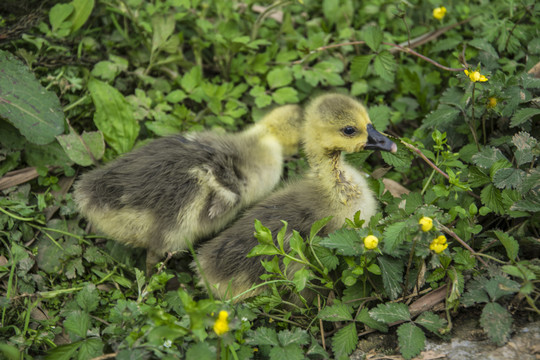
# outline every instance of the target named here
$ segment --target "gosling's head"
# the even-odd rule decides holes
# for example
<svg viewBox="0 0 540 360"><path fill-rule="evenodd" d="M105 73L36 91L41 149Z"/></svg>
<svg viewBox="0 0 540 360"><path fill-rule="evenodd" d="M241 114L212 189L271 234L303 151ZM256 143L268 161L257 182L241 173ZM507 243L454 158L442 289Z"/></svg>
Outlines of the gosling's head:
<svg viewBox="0 0 540 360"><path fill-rule="evenodd" d="M297 105L286 105L274 109L264 116L259 124L265 127L268 132L276 137L283 147L283 154L289 156L297 153L301 138L301 132L303 128L303 112L301 107Z"/></svg>
<svg viewBox="0 0 540 360"><path fill-rule="evenodd" d="M304 139L307 150L311 149L320 148L326 153L334 153L339 151L356 152L363 150L380 150L394 152L398 151L396 144L382 134L375 130L364 107L359 102L352 98L341 94L327 94L316 98L309 104L305 112Z"/></svg>

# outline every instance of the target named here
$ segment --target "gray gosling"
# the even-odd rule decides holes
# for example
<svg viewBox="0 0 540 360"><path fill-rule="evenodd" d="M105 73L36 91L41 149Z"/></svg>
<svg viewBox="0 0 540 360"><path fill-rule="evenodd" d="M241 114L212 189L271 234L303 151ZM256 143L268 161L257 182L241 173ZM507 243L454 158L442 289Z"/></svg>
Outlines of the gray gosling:
<svg viewBox="0 0 540 360"><path fill-rule="evenodd" d="M120 242L147 249L146 268L148 274L158 262L167 252L186 250L188 242L194 243L202 238L212 236L230 223L240 210L267 195L280 182L284 156L294 155L298 150L303 119L302 109L296 105L288 105L274 109L260 121L242 132L234 134L220 134L209 131L160 138L123 156L107 165L84 174L75 186L74 197L80 211L98 231Z"/></svg>
<svg viewBox="0 0 540 360"><path fill-rule="evenodd" d="M254 220L258 219L276 235L283 226L281 220L288 221L288 232L285 238L286 249L293 229L298 231L305 239L309 234L312 224L316 221L328 216L334 216L319 234L324 236L342 227L346 218L352 219L357 210L361 210L361 218L367 221L378 211L377 202L365 179L365 175L345 163L342 152L357 152L363 150L380 150L396 152L396 144L374 129L366 110L359 102L347 96L336 94L327 94L314 99L306 109L303 136L304 149L310 166L307 176L278 190L245 212L236 222L214 238L203 244L198 251L197 258L200 265L200 270L195 261L191 265L198 275L200 287L206 279L211 290L216 297L238 301L255 295L263 291L263 286L248 292L252 286L261 282L260 277L265 271L260 262L262 257L245 258L251 249L259 243L254 236ZM263 259L270 260L271 256Z"/></svg>

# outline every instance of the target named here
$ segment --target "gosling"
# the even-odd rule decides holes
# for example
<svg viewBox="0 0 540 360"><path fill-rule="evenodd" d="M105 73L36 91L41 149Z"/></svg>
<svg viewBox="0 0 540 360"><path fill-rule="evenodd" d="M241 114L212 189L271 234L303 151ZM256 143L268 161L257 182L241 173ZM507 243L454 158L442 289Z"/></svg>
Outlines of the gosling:
<svg viewBox="0 0 540 360"><path fill-rule="evenodd" d="M306 108L303 136L304 148L311 169L305 178L280 189L247 211L232 225L216 237L203 244L198 251L197 257L200 268L193 262L192 267L198 275L200 287L204 284L203 275L214 295L220 298L239 300L256 295L262 291L262 287L249 291L252 286L261 282L260 277L264 272L260 257L246 258L251 249L259 243L254 236L254 220L258 219L276 235L283 226L281 220L288 221L288 233L285 237L286 249L293 229L298 231L302 237L308 236L313 222L332 215L331 221L319 233L324 236L342 227L346 218L352 218L357 211L361 210L360 217L367 222L378 210L377 202L365 179L365 175L345 163L342 152L357 152L363 150L380 150L396 152L396 144L374 129L366 110L359 102L347 96L336 94L327 94L317 98Z"/></svg>
<svg viewBox="0 0 540 360"><path fill-rule="evenodd" d="M75 185L74 198L80 211L98 231L122 243L147 249L146 270L150 274L154 267L167 252L186 250L188 243L212 236L231 222L240 210L267 195L280 182L284 157L295 154L298 150L303 119L302 109L296 105L287 105L273 110L260 121L242 132L234 134L220 134L210 131L160 138L102 167L85 174Z"/></svg>

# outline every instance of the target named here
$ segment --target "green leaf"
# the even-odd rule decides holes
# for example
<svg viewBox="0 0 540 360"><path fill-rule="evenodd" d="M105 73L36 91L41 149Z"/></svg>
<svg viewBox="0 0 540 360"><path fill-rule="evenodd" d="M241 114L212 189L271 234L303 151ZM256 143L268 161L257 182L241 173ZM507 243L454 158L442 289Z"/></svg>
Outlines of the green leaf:
<svg viewBox="0 0 540 360"><path fill-rule="evenodd" d="M87 284L82 290L78 292L75 298L78 305L83 311L88 312L94 311L98 307L100 300L99 292L94 284Z"/></svg>
<svg viewBox="0 0 540 360"><path fill-rule="evenodd" d="M409 226L407 221L403 221L401 222L396 222L386 226L383 234L384 242L384 248L383 246L384 253L392 255L399 247L405 239L406 232L405 230Z"/></svg>
<svg viewBox="0 0 540 360"><path fill-rule="evenodd" d="M327 247L327 248L336 249L336 252L341 255L350 256L358 255L363 253L362 241L359 237L358 233L354 230L348 229L340 229L328 235L328 237L320 241L320 245Z"/></svg>
<svg viewBox="0 0 540 360"><path fill-rule="evenodd" d="M375 56L373 53L369 55L356 56L351 60L350 74L352 80L358 80L364 77L368 69L368 67L371 61Z"/></svg>
<svg viewBox="0 0 540 360"><path fill-rule="evenodd" d="M64 22L68 19L75 9L72 3L65 4L57 4L50 9L49 14L49 21L51 25L53 33L60 28Z"/></svg>
<svg viewBox="0 0 540 360"><path fill-rule="evenodd" d="M94 7L94 0L71 0L75 10L71 17L68 19L72 21L71 31L74 32L76 31L84 25L88 19Z"/></svg>
<svg viewBox="0 0 540 360"><path fill-rule="evenodd" d="M245 338L247 339L248 343L261 346L266 345L275 346L279 346L278 338L275 330L270 328L265 327L261 327L254 331L251 330L248 332L249 336Z"/></svg>
<svg viewBox="0 0 540 360"><path fill-rule="evenodd" d="M403 265L402 261L385 256L379 256L377 260L381 269L384 287L389 296L392 300L396 299L401 294L402 290L401 284L403 277Z"/></svg>
<svg viewBox="0 0 540 360"><path fill-rule="evenodd" d="M405 359L410 359L420 354L420 352L424 349L426 340L424 332L420 328L416 326L412 323L405 323L400 326L397 331L398 336L398 340L400 348L400 352Z"/></svg>
<svg viewBox="0 0 540 360"><path fill-rule="evenodd" d="M391 112L391 108L385 105L376 105L378 106L373 106L369 108L368 113L373 125L378 131L383 132L388 128L386 127L390 124Z"/></svg>
<svg viewBox="0 0 540 360"><path fill-rule="evenodd" d="M505 209L502 197L500 190L496 189L491 183L482 189L480 196L483 203L485 205L494 211L499 214L504 214Z"/></svg>
<svg viewBox="0 0 540 360"><path fill-rule="evenodd" d="M301 345L305 345L309 343L309 336L306 330L296 327L292 331L288 330L283 330L278 333L278 339L281 345L285 347L291 344Z"/></svg>
<svg viewBox="0 0 540 360"><path fill-rule="evenodd" d="M81 338L85 338L90 325L90 319L89 314L81 310L77 310L70 313L66 318L63 324L65 329L69 332L74 334Z"/></svg>
<svg viewBox="0 0 540 360"><path fill-rule="evenodd" d="M428 114L423 120L421 128L429 128L433 127L436 128L442 125L452 124L458 117L460 113L459 109L453 107L449 107L445 106L446 107L440 107L436 110Z"/></svg>
<svg viewBox="0 0 540 360"><path fill-rule="evenodd" d="M369 315L374 319L388 324L398 321L407 321L411 320L411 316L408 307L403 303L383 303L385 304L380 304L375 308L369 311Z"/></svg>
<svg viewBox="0 0 540 360"><path fill-rule="evenodd" d="M6 344L0 344L0 354L2 354L6 360L19 360L21 356L20 357L20 352L18 348L12 345Z"/></svg>
<svg viewBox="0 0 540 360"><path fill-rule="evenodd" d="M509 314L507 310L497 303L488 303L481 312L480 323L490 340L500 346L504 345L509 340L513 320L511 314Z"/></svg>
<svg viewBox="0 0 540 360"><path fill-rule="evenodd" d="M515 153L517 164L519 166L533 161L534 157L533 149L537 146L537 140L529 134L525 132L519 132L513 136L512 141L515 146L516 146L517 150Z"/></svg>
<svg viewBox="0 0 540 360"><path fill-rule="evenodd" d="M375 329L382 332L387 332L388 330L388 326L383 322L378 321L372 318L369 314L369 309L367 308L363 308L360 312L356 318L356 320L363 323L369 327L373 329Z"/></svg>
<svg viewBox="0 0 540 360"><path fill-rule="evenodd" d="M103 134L99 131L95 131L93 132L85 132L80 136L74 132L67 135L58 135L57 139L60 144L70 159L77 164L83 166L90 166L103 157L105 150L105 144Z"/></svg>
<svg viewBox="0 0 540 360"><path fill-rule="evenodd" d="M162 47L171 35L172 35L175 28L175 22L174 15L170 14L166 15L156 14L151 18L152 26L152 52L153 52Z"/></svg>
<svg viewBox="0 0 540 360"><path fill-rule="evenodd" d="M329 249L321 246L313 246L313 250L318 259L320 260L324 267L330 271L335 270L339 263L339 258L335 255L333 254L332 250Z"/></svg>
<svg viewBox="0 0 540 360"><path fill-rule="evenodd" d="M413 158L410 152L400 143L396 142L398 149L396 153L387 152L385 151L380 153L383 159L387 164L395 167L397 171L402 172L406 172L410 167L411 161L412 163Z"/></svg>
<svg viewBox="0 0 540 360"><path fill-rule="evenodd" d="M320 311L318 315L319 318L326 321L345 321L352 320L352 307L339 303L341 304L336 304L331 306L327 306Z"/></svg>
<svg viewBox="0 0 540 360"><path fill-rule="evenodd" d="M304 360L304 353L300 346L295 344L291 344L285 347L273 347L270 351L270 360Z"/></svg>
<svg viewBox="0 0 540 360"><path fill-rule="evenodd" d="M513 261L515 261L519 251L519 243L511 236L501 231L497 230L493 231L497 237L501 243L502 243L506 250L508 258Z"/></svg>
<svg viewBox="0 0 540 360"><path fill-rule="evenodd" d="M332 216L331 216L315 221L311 227L310 232L310 239L313 239L332 218Z"/></svg>
<svg viewBox="0 0 540 360"><path fill-rule="evenodd" d="M46 90L28 69L28 68L8 52L0 50L0 67L1 71L0 82L0 116L6 119L19 130L27 140L35 144L43 145L54 141L55 137L64 131L64 116L58 97L52 92Z"/></svg>
<svg viewBox="0 0 540 360"><path fill-rule="evenodd" d="M332 348L336 359L340 359L351 354L356 347L358 341L358 337L356 328L356 324L353 322L342 328L332 337Z"/></svg>
<svg viewBox="0 0 540 360"><path fill-rule="evenodd" d="M376 74L386 81L393 82L395 74L397 68L397 64L392 54L389 51L385 50L378 54L375 58L374 63L374 69Z"/></svg>
<svg viewBox="0 0 540 360"><path fill-rule="evenodd" d="M516 189L520 188L527 174L523 170L512 168L504 168L496 171L493 176L493 182L496 187L500 189L511 188Z"/></svg>
<svg viewBox="0 0 540 360"><path fill-rule="evenodd" d="M189 72L185 73L181 80L180 79L180 84L184 90L188 93L192 93L195 89L195 88L199 87L202 81L202 71L200 67L198 66L194 66Z"/></svg>
<svg viewBox="0 0 540 360"><path fill-rule="evenodd" d="M490 169L497 161L502 160L507 160L506 158L499 149L493 147L487 146L479 153L473 156L472 159L474 164L481 168Z"/></svg>
<svg viewBox="0 0 540 360"><path fill-rule="evenodd" d="M514 115L511 120L510 127L514 127L522 124L529 120L531 118L535 116L540 114L540 109L536 108L525 108L517 111Z"/></svg>
<svg viewBox="0 0 540 360"><path fill-rule="evenodd" d="M511 210L515 211L540 212L540 191L536 190L532 190L523 200L515 202L511 207Z"/></svg>
<svg viewBox="0 0 540 360"><path fill-rule="evenodd" d="M428 311L421 314L415 321L416 324L422 326L428 330L438 335L439 335L439 330L446 326L446 320L431 312Z"/></svg>
<svg viewBox="0 0 540 360"><path fill-rule="evenodd" d="M302 268L294 273L293 282L295 285L297 291L302 291L305 287L311 275L308 269L306 268Z"/></svg>
<svg viewBox="0 0 540 360"><path fill-rule="evenodd" d="M496 301L504 296L513 294L519 291L520 287L518 283L510 279L498 275L490 279L486 282L484 290L487 292L491 300L492 301Z"/></svg>
<svg viewBox="0 0 540 360"><path fill-rule="evenodd" d="M197 343L193 343L188 349L185 355L187 359L210 360L216 360L216 348L208 343L206 342L199 342Z"/></svg>
<svg viewBox="0 0 540 360"><path fill-rule="evenodd" d="M270 71L267 75L267 81L270 87L271 88L275 88L282 87L288 85L293 81L293 77L291 68L287 67L281 68L276 68Z"/></svg>
<svg viewBox="0 0 540 360"><path fill-rule="evenodd" d="M320 345L316 339L312 337L311 344L305 354L306 355L311 358L310 355L312 356L316 356L321 357L324 359L329 359L329 355L327 351ZM16 359L12 359L14 360L18 360L18 358Z"/></svg>
<svg viewBox="0 0 540 360"><path fill-rule="evenodd" d="M94 338L90 338L82 341L79 349L77 355L77 360L89 360L98 357L103 354L103 350L104 344L100 339Z"/></svg>
<svg viewBox="0 0 540 360"><path fill-rule="evenodd" d="M94 116L94 122L98 128L103 134L108 144L119 154L125 153L131 150L139 133L139 125L135 119L131 108L121 93L111 86L99 80L92 78L88 83L88 88L96 108Z"/></svg>
<svg viewBox="0 0 540 360"><path fill-rule="evenodd" d="M63 345L53 348L47 352L46 359L49 360L68 360L72 359L72 356L75 355L80 345L80 342L76 342L72 343Z"/></svg>
<svg viewBox="0 0 540 360"><path fill-rule="evenodd" d="M278 104L283 105L287 103L296 103L299 101L297 92L294 88L290 87L284 87L277 89L272 95L272 99Z"/></svg>
<svg viewBox="0 0 540 360"><path fill-rule="evenodd" d="M370 47L372 51L377 51L383 39L383 33L381 29L377 26L372 25L367 27L366 27L364 31L364 37L366 44Z"/></svg>

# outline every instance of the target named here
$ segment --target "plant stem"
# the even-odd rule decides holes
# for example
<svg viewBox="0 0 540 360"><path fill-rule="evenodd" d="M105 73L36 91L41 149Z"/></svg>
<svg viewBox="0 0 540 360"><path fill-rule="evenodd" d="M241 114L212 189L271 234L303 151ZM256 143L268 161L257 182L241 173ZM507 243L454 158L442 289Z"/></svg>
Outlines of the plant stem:
<svg viewBox="0 0 540 360"><path fill-rule="evenodd" d="M445 226L439 223L438 226L446 233L452 237L456 240L464 247L471 252L472 255L477 256L479 261L486 267L488 267L488 264L480 257L485 255L476 252L464 241L455 233Z"/></svg>
<svg viewBox="0 0 540 360"><path fill-rule="evenodd" d="M475 90L476 84L477 83L473 82L472 96L471 103L472 101L471 107L472 105L471 114L471 121L469 125L470 128L475 142L477 147L478 151L480 151L480 147L477 136L476 132L475 119L474 104L475 106Z"/></svg>

